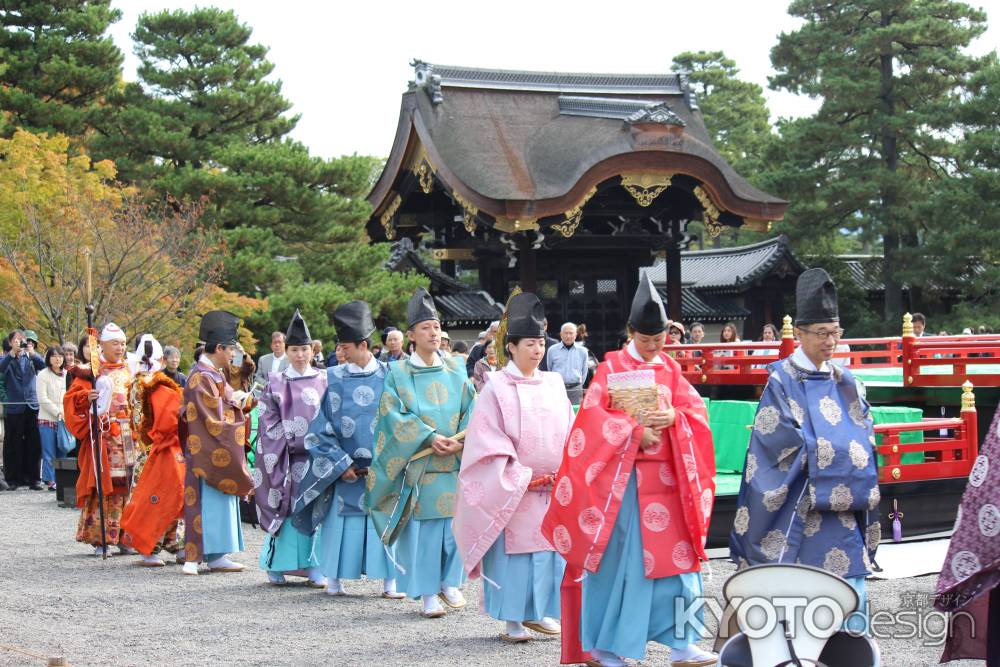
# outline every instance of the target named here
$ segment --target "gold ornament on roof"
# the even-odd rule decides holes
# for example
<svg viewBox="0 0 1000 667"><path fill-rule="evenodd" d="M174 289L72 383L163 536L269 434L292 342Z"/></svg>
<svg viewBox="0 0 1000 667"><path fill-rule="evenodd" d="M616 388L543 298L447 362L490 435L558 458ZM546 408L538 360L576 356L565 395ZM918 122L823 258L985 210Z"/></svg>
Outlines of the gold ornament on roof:
<svg viewBox="0 0 1000 667"><path fill-rule="evenodd" d="M721 215L721 211L714 203L708 193L700 186L695 186L693 193L699 201L703 208L703 219L705 228L711 238L717 238L721 233L724 226L718 221Z"/></svg>
<svg viewBox="0 0 1000 667"><path fill-rule="evenodd" d="M396 235L393 223L393 218L400 207L402 203L402 199L400 195L396 194L385 211L381 216L380 221L385 231L386 238L390 240L394 239Z"/></svg>
<svg viewBox="0 0 1000 667"><path fill-rule="evenodd" d="M537 218L512 219L503 217L497 217L494 224L495 228L506 233L514 233L524 231L536 231L540 228L537 222Z"/></svg>
<svg viewBox="0 0 1000 667"><path fill-rule="evenodd" d="M673 174L657 174L642 173L638 174L621 174L621 184L641 207L649 207L658 196L672 184Z"/></svg>
<svg viewBox="0 0 1000 667"><path fill-rule="evenodd" d="M410 162L408 169L417 179L422 191L426 194L432 193L434 182L433 180L435 171L429 159L425 148L421 145Z"/></svg>
<svg viewBox="0 0 1000 667"><path fill-rule="evenodd" d="M582 221L582 214L583 208L588 201L596 194L597 190L596 186L588 191L577 205L565 213L565 221L557 224L553 224L552 228L559 232L565 238L571 238Z"/></svg>
<svg viewBox="0 0 1000 667"><path fill-rule="evenodd" d="M475 231L476 225L476 219L479 209L473 205L457 192L453 191L452 196L454 200L463 210L463 223L467 232L471 234Z"/></svg>

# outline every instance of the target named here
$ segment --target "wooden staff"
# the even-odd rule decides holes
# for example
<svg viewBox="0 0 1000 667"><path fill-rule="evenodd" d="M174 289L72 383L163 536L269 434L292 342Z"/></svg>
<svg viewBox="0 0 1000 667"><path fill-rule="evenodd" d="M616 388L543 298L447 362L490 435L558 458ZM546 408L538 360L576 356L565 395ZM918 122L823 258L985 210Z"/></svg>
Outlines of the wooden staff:
<svg viewBox="0 0 1000 667"><path fill-rule="evenodd" d="M99 515L101 526L102 559L107 559L107 543L102 472L102 446L100 434L100 425L96 401L91 401L91 427L90 432L96 479ZM90 352L94 381L92 388L96 389L99 367L98 357L99 353L96 332L93 326L93 317L95 310L92 297L91 252L89 248L84 248L85 263L86 307L88 334L88 345Z"/></svg>

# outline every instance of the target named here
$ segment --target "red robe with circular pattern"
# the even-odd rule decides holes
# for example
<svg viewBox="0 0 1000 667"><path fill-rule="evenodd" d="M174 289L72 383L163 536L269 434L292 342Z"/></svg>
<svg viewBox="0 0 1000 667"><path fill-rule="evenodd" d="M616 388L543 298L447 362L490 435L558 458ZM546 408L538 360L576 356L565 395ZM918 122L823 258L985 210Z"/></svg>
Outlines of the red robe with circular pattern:
<svg viewBox="0 0 1000 667"><path fill-rule="evenodd" d="M662 352L659 363L643 363L624 350L609 352L597 370L568 437L562 463L555 480L551 504L542 526L542 532L568 563L562 589L563 643L563 664L585 661L579 642L580 582L583 571L597 572L613 529L630 476L636 474L645 576L654 579L700 570L700 561L708 559L704 549L715 491L714 449L705 406L700 396L682 376L678 363ZM639 446L644 428L625 412L611 407L606 382L610 373L652 369L661 395L661 407L672 406L677 413L674 425L664 430L659 446L643 450Z"/></svg>

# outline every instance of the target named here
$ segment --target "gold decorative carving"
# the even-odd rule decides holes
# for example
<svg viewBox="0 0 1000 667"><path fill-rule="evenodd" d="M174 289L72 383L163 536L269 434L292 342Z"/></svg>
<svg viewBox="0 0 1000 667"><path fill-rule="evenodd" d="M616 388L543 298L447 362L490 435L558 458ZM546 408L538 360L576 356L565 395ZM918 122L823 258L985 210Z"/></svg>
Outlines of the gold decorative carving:
<svg viewBox="0 0 1000 667"><path fill-rule="evenodd" d="M400 207L402 203L402 197L398 194L396 194L385 211L381 216L380 221L385 231L386 238L390 240L394 239L396 235L393 223L393 217Z"/></svg>
<svg viewBox="0 0 1000 667"><path fill-rule="evenodd" d="M426 195L432 192L434 183L433 179L435 171L429 160L426 150L421 144L409 162L408 170L416 177L422 190Z"/></svg>
<svg viewBox="0 0 1000 667"><path fill-rule="evenodd" d="M961 412L976 412L975 401L975 396L973 392L973 384L967 379L966 382L962 384Z"/></svg>
<svg viewBox="0 0 1000 667"><path fill-rule="evenodd" d="M902 477L902 472L900 468L896 467L892 469L892 475L893 479L898 480Z"/></svg>
<svg viewBox="0 0 1000 667"><path fill-rule="evenodd" d="M475 259L473 249L469 248L437 248L432 250L432 255L435 260L470 261Z"/></svg>
<svg viewBox="0 0 1000 667"><path fill-rule="evenodd" d="M662 192L671 185L673 174L632 173L634 174L621 174L621 184L641 207L649 207Z"/></svg>
<svg viewBox="0 0 1000 667"><path fill-rule="evenodd" d="M588 191L577 205L565 213L565 221L557 224L553 224L552 228L559 232L564 238L570 238L575 232L582 220L582 211L586 203L596 194L597 190L596 186Z"/></svg>
<svg viewBox="0 0 1000 667"><path fill-rule="evenodd" d="M475 231L476 223L476 216L479 210L457 192L453 191L452 196L455 201L463 210L463 223L467 232L471 234Z"/></svg>
<svg viewBox="0 0 1000 667"><path fill-rule="evenodd" d="M721 212L704 189L700 186L695 186L693 193L702 205L703 209L703 220L705 228L710 237L714 238L720 235L724 226L719 221Z"/></svg>
<svg viewBox="0 0 1000 667"><path fill-rule="evenodd" d="M507 218L499 217L495 219L494 227L505 233L514 233L524 231L537 231L539 228L536 218L513 219Z"/></svg>

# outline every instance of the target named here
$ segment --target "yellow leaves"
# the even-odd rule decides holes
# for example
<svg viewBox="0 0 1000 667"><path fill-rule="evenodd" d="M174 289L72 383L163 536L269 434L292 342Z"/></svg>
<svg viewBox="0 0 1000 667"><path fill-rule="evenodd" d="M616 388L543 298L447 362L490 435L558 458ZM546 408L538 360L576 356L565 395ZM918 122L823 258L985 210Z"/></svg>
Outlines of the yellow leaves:
<svg viewBox="0 0 1000 667"><path fill-rule="evenodd" d="M83 205L89 218L103 213L101 204L110 204L110 209L120 205L123 192L113 181L116 175L115 163L105 160L94 164L86 154L70 155L70 140L63 135L36 134L19 129L11 139L0 139L0 234L13 234L24 221L27 210L34 210L39 217L47 219L59 219L67 225L79 222L83 212L78 210Z"/></svg>

